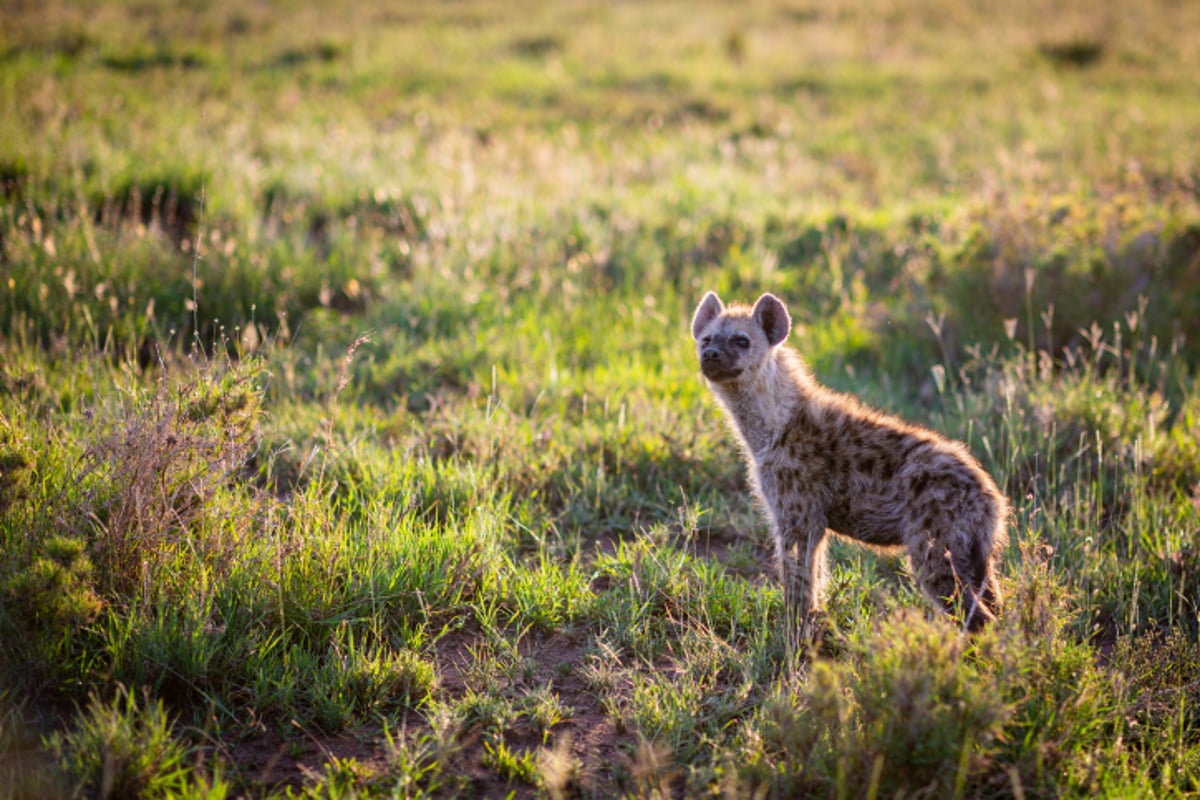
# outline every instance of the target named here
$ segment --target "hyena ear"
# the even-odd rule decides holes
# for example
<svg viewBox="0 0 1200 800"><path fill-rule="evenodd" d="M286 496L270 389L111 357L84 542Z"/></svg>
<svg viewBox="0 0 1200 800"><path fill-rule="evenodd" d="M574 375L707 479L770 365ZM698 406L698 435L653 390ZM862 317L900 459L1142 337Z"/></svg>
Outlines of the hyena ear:
<svg viewBox="0 0 1200 800"><path fill-rule="evenodd" d="M790 316L784 304L775 296L769 293L765 293L757 300L753 309L753 317L763 330L766 335L769 345L773 347L785 341L790 334L792 325Z"/></svg>
<svg viewBox="0 0 1200 800"><path fill-rule="evenodd" d="M694 339L698 340L706 327L723 312L724 308L723 304L714 292L708 291L695 311L692 322L692 334Z"/></svg>

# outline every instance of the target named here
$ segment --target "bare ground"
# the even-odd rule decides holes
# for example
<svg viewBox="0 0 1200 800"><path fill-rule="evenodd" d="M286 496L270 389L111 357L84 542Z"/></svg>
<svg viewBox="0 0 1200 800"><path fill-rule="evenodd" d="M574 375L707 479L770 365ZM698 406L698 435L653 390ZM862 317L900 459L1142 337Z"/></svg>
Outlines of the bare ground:
<svg viewBox="0 0 1200 800"><path fill-rule="evenodd" d="M515 753L533 752L554 765L542 773L555 775L565 796L609 796L618 793L637 769L638 735L604 710L599 692L587 681L583 667L596 648L591 636L583 629L567 629L540 636L531 634L521 638L516 647L525 670L514 693L549 686L571 713L543 736L523 715L504 732L504 743ZM317 780L335 760L355 763L354 772L365 784L388 775L389 747L378 728L361 728L330 736L303 730L297 726L292 730L261 730L230 749L225 755L238 771L240 782L266 793L300 788ZM485 734L476 726L452 732L442 773L450 776L439 793L487 798L545 796L545 790L520 780L506 781L485 764ZM469 691L475 653L486 646L486 636L477 626L470 624L444 633L433 645L433 656L438 676L438 698L451 703ZM771 555L732 528L714 529L676 541L698 557L714 559L733 572L749 576L771 574ZM415 740L435 735L431 722L422 711L412 711L400 722L400 735ZM596 541L595 553L614 553L621 537L615 534Z"/></svg>

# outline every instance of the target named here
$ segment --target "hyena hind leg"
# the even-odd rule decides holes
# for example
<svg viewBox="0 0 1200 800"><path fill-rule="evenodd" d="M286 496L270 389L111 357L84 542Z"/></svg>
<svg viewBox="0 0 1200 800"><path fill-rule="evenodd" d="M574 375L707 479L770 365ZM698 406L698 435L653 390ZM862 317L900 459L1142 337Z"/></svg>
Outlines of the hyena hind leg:
<svg viewBox="0 0 1200 800"><path fill-rule="evenodd" d="M940 609L960 622L970 633L976 633L995 620L995 613L998 609L999 594L989 564L985 561L981 569L963 554L957 554L944 547L938 547L936 538L930 538L909 554L915 578L920 588Z"/></svg>
<svg viewBox="0 0 1200 800"><path fill-rule="evenodd" d="M1002 609L1002 599L997 578L992 564L988 562L985 566L982 576L974 585L978 587L977 598L980 608L986 613L982 615L977 627L971 627L972 620L968 618L968 630L975 632L982 629L985 625L995 621Z"/></svg>
<svg viewBox="0 0 1200 800"><path fill-rule="evenodd" d="M955 554L956 575L962 587L962 610L965 627L972 633L976 633L995 620L1001 609L1001 596L994 565L994 539L990 536L970 539L965 553Z"/></svg>

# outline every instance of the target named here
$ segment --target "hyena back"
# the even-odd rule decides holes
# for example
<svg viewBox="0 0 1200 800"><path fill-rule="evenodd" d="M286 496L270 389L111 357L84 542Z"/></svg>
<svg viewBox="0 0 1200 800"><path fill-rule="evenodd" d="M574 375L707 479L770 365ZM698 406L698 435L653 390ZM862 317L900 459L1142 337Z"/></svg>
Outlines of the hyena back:
<svg viewBox="0 0 1200 800"><path fill-rule="evenodd" d="M791 331L791 319L784 304L772 294L763 294L753 306L725 305L710 291L699 305L691 322L702 372L728 416L747 463L753 488L772 525L785 595L806 636L810 634L827 578L826 547L830 531L880 549L906 551L918 584L931 599L975 633L996 617L1001 601L995 564L1006 543L1008 504L991 479L964 446L925 429L868 408L852 397L820 386L796 352L784 344Z"/></svg>

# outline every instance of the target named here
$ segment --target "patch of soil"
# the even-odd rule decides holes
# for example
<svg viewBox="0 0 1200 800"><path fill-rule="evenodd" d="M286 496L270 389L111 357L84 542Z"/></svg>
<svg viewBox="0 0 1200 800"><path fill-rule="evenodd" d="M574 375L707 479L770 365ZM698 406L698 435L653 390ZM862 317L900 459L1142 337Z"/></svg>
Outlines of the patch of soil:
<svg viewBox="0 0 1200 800"><path fill-rule="evenodd" d="M386 758L374 732L366 730L347 731L331 736L305 730L297 726L292 734L285 736L278 730L264 730L241 741L226 756L236 769L241 785L263 790L263 794L276 794L290 789L298 789L319 779L326 772L326 765L334 761L352 759L361 764L365 773L383 772L386 768Z"/></svg>
<svg viewBox="0 0 1200 800"><path fill-rule="evenodd" d="M554 727L544 739L523 717L505 732L505 744L515 752L534 751L543 748L563 760L569 759L578 766L570 778L575 789L590 795L607 796L615 794L613 767L623 763L637 743L633 732L620 730L604 710L597 693L580 675L591 642L585 633L578 631L558 631L544 637L527 636L518 643L519 656L532 664L532 674L519 688L533 690L549 685L564 705L572 710L570 717ZM533 797L545 794L529 784L505 781L483 765L484 741L481 735L469 735L460 740L455 767L471 778L471 794L481 797ZM480 641L482 634L469 628L445 634L436 646L442 691L452 696L467 690L461 676L472 660L470 648Z"/></svg>
<svg viewBox="0 0 1200 800"><path fill-rule="evenodd" d="M620 792L638 746L636 735L614 721L604 709L601 696L584 678L585 658L594 650L592 637L587 631L566 629L543 635L527 634L517 644L518 655L530 667L511 688L514 697L549 686L572 714L543 736L523 714L504 734L504 743L513 753L539 752L559 763L566 795L611 796ZM300 788L319 779L330 761L353 759L367 776L388 774L388 755L379 730L371 728L324 736L296 727L294 731L263 731L242 741L227 754L245 785L271 792ZM468 782L465 792L472 796L530 798L546 794L543 789L522 782L507 780L485 765L486 741L482 731L470 729L457 733L445 771ZM733 528L713 528L688 537L678 536L673 542L699 557L716 560L732 572L751 578L772 576L772 554ZM487 636L474 621L443 633L432 646L439 679L437 695L442 701L460 698L467 692L476 650L487 646ZM403 723L408 736L420 737L433 731L428 719L420 712L409 712ZM615 552L620 535L598 539L596 553ZM465 790L459 783L445 788L448 795Z"/></svg>
<svg viewBox="0 0 1200 800"><path fill-rule="evenodd" d="M48 751L40 749L23 749L0 754L0 797L22 800L43 797L57 787L47 784L54 762L54 758Z"/></svg>
<svg viewBox="0 0 1200 800"><path fill-rule="evenodd" d="M741 577L752 579L760 576L773 577L775 573L775 562L773 554L753 538L742 533L732 526L706 528L691 536L679 538L679 545L698 557L715 560L730 572Z"/></svg>
<svg viewBox="0 0 1200 800"><path fill-rule="evenodd" d="M731 526L717 526L699 530L692 535L676 529L668 539L671 543L697 557L715 560L731 572L743 577L752 578L761 574L774 575L774 555L761 542ZM614 555L621 542L635 537L627 531L614 531L594 537L594 555ZM585 562L589 559L585 553Z"/></svg>
<svg viewBox="0 0 1200 800"><path fill-rule="evenodd" d="M619 731L616 724L603 708L597 693L580 675L587 644L583 636L556 633L543 642L533 645L531 655L536 661L534 684L551 683L563 703L574 711L571 717L553 730L554 741L569 745L569 754L582 765L581 783L588 792L602 796L612 794L612 767L622 762L636 744L636 739L630 731ZM561 668L565 663L570 669Z"/></svg>
<svg viewBox="0 0 1200 800"><path fill-rule="evenodd" d="M518 655L532 666L530 672L513 687L517 694L549 685L572 714L543 737L523 716L504 733L505 745L516 754L544 750L560 763L575 765L561 768L566 795L612 796L618 792L614 768L629 764L629 755L637 747L634 733L619 728L603 709L600 696L580 675L592 641L584 631L558 631L543 637L528 635L518 643ZM331 761L353 759L364 778L388 775L388 751L378 728L360 728L329 736L295 727L291 730L262 730L242 740L224 754L237 772L239 783L251 793L271 794L300 789L319 780ZM467 730L458 735L445 771L467 780L468 787L451 784L445 788L446 797L461 793L482 798L529 798L545 796L545 790L519 781L506 780L485 765L485 738L479 730ZM442 699L459 697L468 690L466 675L474 659L473 650L487 640L474 624L445 633L433 646L440 680L437 692ZM411 712L402 723L409 736L420 737L432 731L429 721L419 712Z"/></svg>

